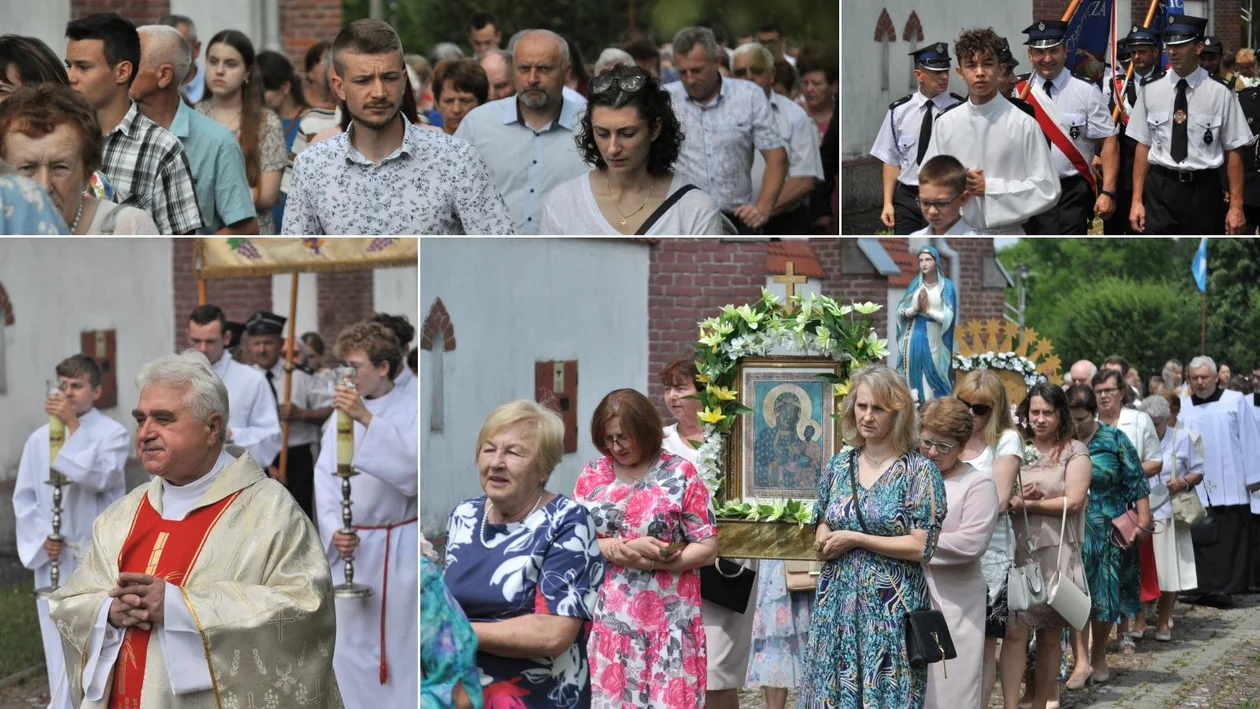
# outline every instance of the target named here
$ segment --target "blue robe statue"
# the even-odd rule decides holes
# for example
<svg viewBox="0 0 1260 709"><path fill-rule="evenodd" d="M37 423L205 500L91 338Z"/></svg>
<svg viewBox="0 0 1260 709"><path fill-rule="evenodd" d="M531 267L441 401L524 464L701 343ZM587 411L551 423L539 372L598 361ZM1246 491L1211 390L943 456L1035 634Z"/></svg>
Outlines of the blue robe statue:
<svg viewBox="0 0 1260 709"><path fill-rule="evenodd" d="M918 391L920 401L947 396L952 392L952 367L954 326L957 298L953 283L941 274L939 252L930 245L919 249L920 271L908 287L898 306L897 341L900 355L897 370L907 381L909 388ZM927 305L926 310L916 308L920 292L926 293ZM925 268L935 275L935 283L925 283ZM928 264L923 255L931 256L932 263Z"/></svg>

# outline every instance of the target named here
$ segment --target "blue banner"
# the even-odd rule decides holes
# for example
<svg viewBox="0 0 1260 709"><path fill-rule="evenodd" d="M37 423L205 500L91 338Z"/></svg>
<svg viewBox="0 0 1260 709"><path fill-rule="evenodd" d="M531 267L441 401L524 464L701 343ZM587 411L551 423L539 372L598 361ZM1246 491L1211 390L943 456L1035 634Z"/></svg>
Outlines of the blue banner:
<svg viewBox="0 0 1260 709"><path fill-rule="evenodd" d="M1066 68L1079 78L1100 86L1103 79L1105 65L1104 61L1109 49L1114 0L1082 0L1073 17L1069 20L1066 32L1067 55Z"/></svg>
<svg viewBox="0 0 1260 709"><path fill-rule="evenodd" d="M1196 283L1200 291L1205 293L1207 288L1207 247L1208 241L1207 237L1202 237L1200 244L1195 254L1192 264L1192 273Z"/></svg>
<svg viewBox="0 0 1260 709"><path fill-rule="evenodd" d="M1154 17L1152 21L1151 28L1154 32L1161 40L1161 48L1162 46L1162 34L1164 29L1167 24L1167 18L1169 14L1184 14L1185 10L1183 0L1159 0ZM1166 51L1162 51L1159 68L1165 68L1169 65Z"/></svg>

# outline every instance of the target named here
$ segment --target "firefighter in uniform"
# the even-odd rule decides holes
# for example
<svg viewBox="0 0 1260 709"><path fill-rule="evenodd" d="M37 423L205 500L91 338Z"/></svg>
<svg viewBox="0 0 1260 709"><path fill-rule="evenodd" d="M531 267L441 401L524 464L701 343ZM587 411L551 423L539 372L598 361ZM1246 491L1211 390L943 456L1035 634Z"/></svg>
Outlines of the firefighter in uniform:
<svg viewBox="0 0 1260 709"><path fill-rule="evenodd" d="M1128 36L1123 40L1125 49L1133 66L1133 73L1126 83L1123 73L1108 82L1110 107L1114 110L1117 95L1123 98L1119 129L1119 174L1117 184L1116 209L1111 218L1104 221L1104 235L1121 235L1131 233L1129 218L1133 194L1133 164L1138 143L1127 132L1127 125L1131 111L1136 102L1141 82L1155 72L1160 55L1159 39L1150 28L1134 25Z"/></svg>

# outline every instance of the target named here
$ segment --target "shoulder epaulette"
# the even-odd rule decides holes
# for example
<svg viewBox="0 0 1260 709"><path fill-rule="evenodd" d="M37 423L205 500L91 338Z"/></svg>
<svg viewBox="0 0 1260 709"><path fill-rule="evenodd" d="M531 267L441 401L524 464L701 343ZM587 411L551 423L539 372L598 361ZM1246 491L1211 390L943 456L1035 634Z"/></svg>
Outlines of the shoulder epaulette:
<svg viewBox="0 0 1260 709"><path fill-rule="evenodd" d="M1208 74L1209 77L1214 80L1232 90L1230 83L1222 77L1214 74Z"/></svg>
<svg viewBox="0 0 1260 709"><path fill-rule="evenodd" d="M1143 79L1141 83L1144 86L1160 79L1164 78L1166 75L1166 70L1156 70L1149 76Z"/></svg>
<svg viewBox="0 0 1260 709"><path fill-rule="evenodd" d="M962 102L966 100L965 98L955 93L951 92L950 96L960 102Z"/></svg>
<svg viewBox="0 0 1260 709"><path fill-rule="evenodd" d="M1009 97L1010 102L1018 108L1026 113L1031 117L1036 118L1035 109L1025 100L1015 97Z"/></svg>
<svg viewBox="0 0 1260 709"><path fill-rule="evenodd" d="M1028 80L1031 76L1031 72L1023 74L1016 76L1017 82L1023 82Z"/></svg>
<svg viewBox="0 0 1260 709"><path fill-rule="evenodd" d="M913 94L907 95L889 104L889 110L892 111L911 100Z"/></svg>
<svg viewBox="0 0 1260 709"><path fill-rule="evenodd" d="M955 103L944 109L937 115L937 120L946 113L953 110L958 107L963 105L967 102L965 98L958 97L959 99L959 103Z"/></svg>

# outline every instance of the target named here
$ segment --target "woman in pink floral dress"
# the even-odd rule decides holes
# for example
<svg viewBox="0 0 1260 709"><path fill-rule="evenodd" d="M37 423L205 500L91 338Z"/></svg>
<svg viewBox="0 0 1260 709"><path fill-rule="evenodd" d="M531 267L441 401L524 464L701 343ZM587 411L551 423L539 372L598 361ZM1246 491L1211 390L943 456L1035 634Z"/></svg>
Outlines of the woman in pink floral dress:
<svg viewBox="0 0 1260 709"><path fill-rule="evenodd" d="M599 546L606 560L605 579L592 616L592 628L588 642L593 708L651 707L655 709L692 709L703 705L706 688L706 643L701 611L699 567L713 563L717 552L716 526L709 491L690 463L662 450L662 419L647 397L629 388L609 393L595 410L591 426L593 441L604 456L587 464L577 480L574 499L588 509L596 527Z"/></svg>

